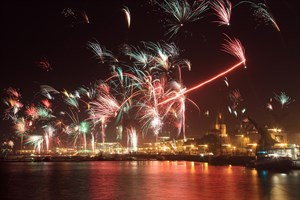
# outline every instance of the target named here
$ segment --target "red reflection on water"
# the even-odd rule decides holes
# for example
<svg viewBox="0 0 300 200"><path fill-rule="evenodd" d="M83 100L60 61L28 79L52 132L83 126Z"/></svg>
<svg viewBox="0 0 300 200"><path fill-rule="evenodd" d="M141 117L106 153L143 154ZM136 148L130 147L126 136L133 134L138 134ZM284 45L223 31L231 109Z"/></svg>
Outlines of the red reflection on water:
<svg viewBox="0 0 300 200"><path fill-rule="evenodd" d="M235 199L259 199L260 194L256 176L253 176L253 172L240 167L226 166L210 166L206 163L200 163L180 161L149 161L139 162L136 161L132 162L109 162L95 163L91 165L92 170L90 170L89 177L90 181L89 186L89 197L92 199L172 199Z"/></svg>
<svg viewBox="0 0 300 200"><path fill-rule="evenodd" d="M300 183L300 172L296 170L291 173L286 174L252 170L243 167L233 166L211 166L205 163L178 161L132 161L110 162L107 161L103 162L64 162L34 163L28 162L24 163L6 162L0 164L0 172L3 172L0 181L1 185L0 192L1 199L116 199L128 200L137 199L152 199L156 200L175 199L185 199L189 200L198 199L222 199L227 200L237 199L242 200L255 199L299 199L300 193L299 187Z"/></svg>

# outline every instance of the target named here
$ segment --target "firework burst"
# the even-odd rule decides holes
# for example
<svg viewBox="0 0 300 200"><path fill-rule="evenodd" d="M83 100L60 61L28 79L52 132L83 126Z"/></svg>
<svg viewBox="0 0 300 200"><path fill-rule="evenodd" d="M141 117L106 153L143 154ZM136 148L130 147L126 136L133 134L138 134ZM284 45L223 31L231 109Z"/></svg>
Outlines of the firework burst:
<svg viewBox="0 0 300 200"><path fill-rule="evenodd" d="M36 62L36 65L41 68L41 69L46 71L47 72L52 71L53 69L51 65L50 64L50 63L46 57L42 57L39 61Z"/></svg>
<svg viewBox="0 0 300 200"><path fill-rule="evenodd" d="M212 0L214 1L210 1L211 8L215 11L217 16L219 19L220 20L216 22L220 25L225 25L229 26L230 25L230 21L232 6L230 1L226 0Z"/></svg>
<svg viewBox="0 0 300 200"><path fill-rule="evenodd" d="M205 17L203 15L208 8L208 2L206 1L195 1L192 5L187 2L189 1L183 0L165 0L161 2L163 3L158 3L159 7L163 10L166 15L165 21L164 22L167 29L169 30L164 34L170 38L171 38L178 34L180 30L185 28L188 24L189 24L200 20Z"/></svg>
<svg viewBox="0 0 300 200"><path fill-rule="evenodd" d="M234 56L239 59L239 60L245 64L246 60L245 55L245 50L243 46L239 40L235 38L231 39L228 35L224 34L226 37L225 42L226 40L226 44L223 44L222 47L223 47L222 49L223 51L228 53Z"/></svg>
<svg viewBox="0 0 300 200"><path fill-rule="evenodd" d="M287 107L290 104L295 101L296 100L294 100L285 94L285 92L282 92L279 94L274 93L274 98L279 104L280 102L281 108Z"/></svg>

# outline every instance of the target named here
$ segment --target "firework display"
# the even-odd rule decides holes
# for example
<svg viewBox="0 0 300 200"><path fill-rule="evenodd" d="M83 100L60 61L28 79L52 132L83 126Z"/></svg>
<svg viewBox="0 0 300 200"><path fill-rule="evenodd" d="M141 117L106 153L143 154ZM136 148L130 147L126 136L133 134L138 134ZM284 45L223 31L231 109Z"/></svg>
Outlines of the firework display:
<svg viewBox="0 0 300 200"><path fill-rule="evenodd" d="M110 72L106 78L92 83L88 86L80 84L74 91L64 87L57 88L45 83L41 84L32 101L23 100L21 93L17 88L11 87L5 89L3 101L6 108L3 114L5 120L11 122L13 131L19 140L9 142L12 147L19 141L21 150L25 144L39 153L55 147L80 147L85 150L95 151L96 143L107 142L107 134L113 134L117 141L126 138L126 144L132 151L136 151L138 142L149 136L156 138L163 132L168 133L174 138L186 138L187 118L186 120L187 104L196 104L187 96L191 93L197 93L203 87L219 78L224 78L225 83L229 89L229 77L231 73L241 68L246 68L246 59L245 50L241 41L234 36L224 33L223 35L224 41L219 50L233 56L232 63L221 68L220 72L212 75L208 79L198 82L188 88L185 84L185 78L183 74L193 71L191 61L187 58L183 58L181 48L175 41L179 36L190 32L192 27L209 15L214 15L219 20L213 21L221 25L230 26L232 12L238 5L246 5L253 9L255 17L271 23L279 32L280 30L274 18L268 10L265 4L243 1L233 6L229 0L197 0L193 1L179 0L157 0L150 3L163 16L161 20L164 32L160 41L140 41L134 44L124 44L116 50L109 50L99 40L90 38L83 45L85 50L92 55L91 59L108 68ZM89 24L94 23L86 11L70 8L64 8L60 13L71 27L81 24ZM246 113L246 108L240 106L243 99L239 90L235 89L230 91L228 96L230 101L228 111L235 116ZM45 72L50 73L57 69L48 57L41 57L35 64ZM134 13L126 5L119 9L126 21L128 30L133 27ZM275 95L274 100L280 103L282 108L294 101L283 92ZM268 103L268 109L273 110L273 98ZM205 116L210 116L210 110L203 112ZM115 131L108 131L110 126L115 127Z"/></svg>

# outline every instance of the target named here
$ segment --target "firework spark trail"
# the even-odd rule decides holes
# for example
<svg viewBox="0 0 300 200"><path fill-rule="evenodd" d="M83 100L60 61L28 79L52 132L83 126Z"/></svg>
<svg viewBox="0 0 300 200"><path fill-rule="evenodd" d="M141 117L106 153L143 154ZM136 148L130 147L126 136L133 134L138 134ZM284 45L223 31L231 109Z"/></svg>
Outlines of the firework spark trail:
<svg viewBox="0 0 300 200"><path fill-rule="evenodd" d="M178 103L175 104L175 111L174 115L178 122L176 124L175 122L175 127L177 127L177 138L180 135L181 131L184 139L186 138L185 130L187 129L185 128L186 120L185 113L186 109L185 102L185 98L182 94L182 97L177 100L179 100ZM177 104L179 105L176 105Z"/></svg>
<svg viewBox="0 0 300 200"><path fill-rule="evenodd" d="M95 42L89 41L88 40L87 45L86 43L88 49L92 51L92 52L95 56L95 58L99 60L100 63L111 62L118 62L118 59L114 57L114 55L103 46L101 46L97 40Z"/></svg>
<svg viewBox="0 0 300 200"><path fill-rule="evenodd" d="M20 92L16 89L11 87L10 86L7 90L6 88L6 92L10 97L14 98L19 99L21 96Z"/></svg>
<svg viewBox="0 0 300 200"><path fill-rule="evenodd" d="M74 143L73 141L74 146L76 145L78 138L82 140L81 144L85 147L86 147L86 134L89 129L89 125L88 123L84 121L80 121L77 113L70 109L70 112L66 112L67 116L71 119L71 124L68 126L66 126L65 131L68 134L72 134Z"/></svg>
<svg viewBox="0 0 300 200"><path fill-rule="evenodd" d="M95 152L96 148L95 150L96 143L94 133L95 132L91 131L91 144L92 152L96 153Z"/></svg>
<svg viewBox="0 0 300 200"><path fill-rule="evenodd" d="M120 68L116 68L114 73L110 78L106 80L106 82L108 81L113 85L112 90L117 93L121 100L120 102L121 102L117 108L114 113L118 113L117 114L116 122L122 122L122 118L123 114L124 113L128 114L129 110L133 108L134 107L133 102L141 102L141 101L145 96L149 90L149 88L153 88L151 85L151 76L146 72L141 71L137 69L132 68L131 71L135 73L130 73L124 72ZM107 91L106 93L111 94L111 93ZM116 80L112 80L115 79L116 77Z"/></svg>
<svg viewBox="0 0 300 200"><path fill-rule="evenodd" d="M143 124L142 125L143 133L147 133L150 128L156 136L158 135L160 130L162 126L162 122L163 118L160 114L157 105L159 95L162 90L161 86L158 84L154 84L157 82L152 82L152 77L147 77L150 79L145 79L145 88L143 88L143 92L145 96L144 96L138 101L137 105L138 109L137 116L138 121Z"/></svg>
<svg viewBox="0 0 300 200"><path fill-rule="evenodd" d="M24 136L28 131L29 130L28 123L24 118L25 117L20 117L22 118L18 118L15 123L14 126L14 128L17 134L19 134L20 137L21 149L23 148L23 140Z"/></svg>
<svg viewBox="0 0 300 200"><path fill-rule="evenodd" d="M135 61L133 61L133 64L139 68L140 65L142 69L145 69L147 65L149 65L153 58L153 56L144 50L143 50L139 47L131 46L127 45L125 49L124 47L123 53L128 56Z"/></svg>
<svg viewBox="0 0 300 200"><path fill-rule="evenodd" d="M132 152L136 152L137 150L138 137L137 134L136 129L132 127L128 128L126 128L127 136L127 146L131 147L130 148L131 153Z"/></svg>
<svg viewBox="0 0 300 200"><path fill-rule="evenodd" d="M131 24L131 19L130 12L128 7L124 6L125 7L121 10L125 13L128 27L129 29Z"/></svg>
<svg viewBox="0 0 300 200"><path fill-rule="evenodd" d="M14 127L17 133L21 135L25 134L28 130L27 121L23 118L25 117L20 117L20 119L19 117L14 125Z"/></svg>
<svg viewBox="0 0 300 200"><path fill-rule="evenodd" d="M48 85L41 85L40 88L41 94L46 97L46 98L52 100L50 99L54 99L54 98L51 94L51 93L55 94L59 94L61 93L52 87Z"/></svg>
<svg viewBox="0 0 300 200"><path fill-rule="evenodd" d="M197 85L182 92L181 95L185 94L189 92L197 89L217 79L220 77L225 75L226 74L227 74L237 68L242 66L243 63L244 65L245 60L243 60L233 66L224 71L209 79Z"/></svg>
<svg viewBox="0 0 300 200"><path fill-rule="evenodd" d="M142 130L143 128L145 134L147 133L150 128L153 132L155 136L157 136L162 127L163 123L163 119L160 115L159 110L158 108L150 104L149 105L143 104L141 104L140 107L137 117L139 121L142 125Z"/></svg>
<svg viewBox="0 0 300 200"><path fill-rule="evenodd" d="M239 107L240 103L244 100L243 99L239 91L239 90L236 89L232 91L229 94L229 100L231 101L231 105L228 106L228 111L229 109L230 114L234 114L236 117L240 114L239 113L243 114L247 111L246 110L245 108L239 109Z"/></svg>
<svg viewBox="0 0 300 200"><path fill-rule="evenodd" d="M179 55L179 50L177 46L173 43L157 42L158 43L150 42L141 42L143 46L142 50L140 46L134 47L136 46L127 46L124 50L125 55L129 56L131 61L133 58L133 63L136 68L141 69L141 68L148 71L150 73L151 73L158 70L163 71L169 71L172 66L176 64L171 61L177 61L177 59L176 59ZM184 63L185 62L179 61L180 62Z"/></svg>
<svg viewBox="0 0 300 200"><path fill-rule="evenodd" d="M273 100L271 97L270 100L267 104L267 109L271 110L275 110L273 109L273 105L272 102L273 104Z"/></svg>
<svg viewBox="0 0 300 200"><path fill-rule="evenodd" d="M50 150L50 147L52 140L53 139L55 130L53 126L49 125L44 125L46 126L42 127L44 130L44 138L46 145L46 149L47 151Z"/></svg>
<svg viewBox="0 0 300 200"><path fill-rule="evenodd" d="M167 72L175 66L181 66L181 68L186 67L190 70L190 62L187 60L182 60L178 59L179 55L179 50L177 46L173 43L157 42L158 43L150 42L140 42L144 45L142 50L140 46L134 47L136 46L128 46L124 50L125 55L129 56L132 61L134 65L137 69L142 69L148 71L152 75L158 71L163 72Z"/></svg>
<svg viewBox="0 0 300 200"><path fill-rule="evenodd" d="M79 89L75 92L78 94L79 100L85 104L87 109L85 110L89 110L90 108L90 106L89 101L90 101L96 98L97 94L97 89L95 89L99 86L96 84L93 85L89 87L84 87L86 86L79 87ZM83 100L83 97L86 97L87 99L88 100Z"/></svg>
<svg viewBox="0 0 300 200"><path fill-rule="evenodd" d="M23 106L23 105L20 101L19 99L7 98L6 99L5 97L4 102L8 107L5 111L4 119L11 119L15 122L18 117L18 113L21 109Z"/></svg>
<svg viewBox="0 0 300 200"><path fill-rule="evenodd" d="M87 148L87 144L86 135L88 133L89 129L89 123L85 121L84 121L80 123L79 128L79 132L82 133L83 137L84 150L88 149Z"/></svg>
<svg viewBox="0 0 300 200"><path fill-rule="evenodd" d="M151 63L150 73L152 68L154 69L158 69L161 68L167 70L165 71L169 71L169 70L172 65L172 64L170 61L171 58L175 58L178 57L179 53L179 50L177 46L173 43L167 44L169 43L162 43L146 42L148 43L144 43L146 48L150 51L153 56L153 59L154 63Z"/></svg>
<svg viewBox="0 0 300 200"><path fill-rule="evenodd" d="M235 38L231 39L228 35L224 34L226 37L225 41L227 42L221 46L224 47L221 50L230 54L234 56L240 60L245 62L242 64L247 65L245 64L246 60L245 55L245 50L243 46L239 40Z"/></svg>
<svg viewBox="0 0 300 200"><path fill-rule="evenodd" d="M180 93L186 89L183 87L181 79L179 79L179 82L175 81L172 81L168 83L170 88L164 93L162 98L161 99L171 98L175 96L178 96L176 100L177 101L173 101L168 104L164 106L160 105L159 106L161 110L165 110L165 114L163 115L166 119L165 115L173 121L174 119L174 124L177 129L177 138L181 133L183 134L183 138L185 138L186 124L186 119L185 115L186 107L186 100L189 100L195 107L199 109L199 108L194 102L189 99L187 99L184 95L180 94Z"/></svg>
<svg viewBox="0 0 300 200"><path fill-rule="evenodd" d="M229 85L228 78L226 77L224 77L224 81L227 87L229 87Z"/></svg>
<svg viewBox="0 0 300 200"><path fill-rule="evenodd" d="M61 93L64 94L64 102L68 105L75 108L79 111L81 110L79 108L80 104L78 103L83 102L86 106L88 111L90 109L90 105L87 101L83 99L85 97L89 99L87 100L90 100L96 97L97 93L96 88L96 84L90 87L91 88L87 87L83 86L84 87L79 87L78 90L73 91L75 92L70 93L67 91L65 90Z"/></svg>
<svg viewBox="0 0 300 200"><path fill-rule="evenodd" d="M270 11L268 11L267 5L262 3L257 3L257 4L253 2L249 1L242 1L240 2L233 7L235 7L243 3L246 3L251 5L251 6L254 10L254 16L257 18L262 20L266 23L271 22L271 24L275 27L277 31L280 31L280 29L275 19L272 15Z"/></svg>
<svg viewBox="0 0 300 200"><path fill-rule="evenodd" d="M274 18L270 12L268 10L266 5L261 3L256 4L258 5L253 5L253 6L256 10L254 12L254 16L255 16L262 19L266 22L271 22L277 30L278 31L280 31L280 29Z"/></svg>
<svg viewBox="0 0 300 200"><path fill-rule="evenodd" d="M133 49L129 52L126 54L135 60L134 63L134 65L138 67L141 66L141 68L145 69L148 64L149 66L149 64L152 60L153 59L152 55L149 55L149 54L142 51L138 48L134 48L136 49Z"/></svg>
<svg viewBox="0 0 300 200"><path fill-rule="evenodd" d="M88 23L90 23L88 16L85 11L80 11L79 13L81 16L83 20L83 22Z"/></svg>
<svg viewBox="0 0 300 200"><path fill-rule="evenodd" d="M108 120L104 117L103 117L99 120L101 120L101 133L102 143L106 142L105 141L106 135L106 129L107 125L108 121L107 123Z"/></svg>
<svg viewBox="0 0 300 200"><path fill-rule="evenodd" d="M74 107L79 111L79 102L78 102L80 98L80 97L79 93L75 91L75 93L73 94L68 92L68 91L65 90L61 93L64 94L64 102L68 105Z"/></svg>
<svg viewBox="0 0 300 200"><path fill-rule="evenodd" d="M116 117L120 109L120 106L117 100L110 94L100 94L95 101L90 102L91 107L90 110L91 115L90 118L94 120L95 120L96 124L102 117L108 118L111 118Z"/></svg>
<svg viewBox="0 0 300 200"><path fill-rule="evenodd" d="M53 116L52 114L52 110L43 108L44 107L38 107L38 118L42 120L49 120L51 118L55 118L54 114Z"/></svg>
<svg viewBox="0 0 300 200"><path fill-rule="evenodd" d="M3 99L4 102L8 107L9 108L5 109L4 119L10 119L14 121L14 122L17 121L18 116L18 112L20 111L23 106L20 99L21 97L21 95L17 89L10 87L7 89L5 89L5 91L8 96Z"/></svg>
<svg viewBox="0 0 300 200"><path fill-rule="evenodd" d="M96 124L101 123L101 130L102 142L106 141L105 140L105 132L107 124L111 118L115 118L121 110L121 107L119 103L116 99L109 91L108 85L103 83L98 88L98 95L95 100L89 103L91 107L90 106L89 115L89 120L93 120L93 123Z"/></svg>
<svg viewBox="0 0 300 200"><path fill-rule="evenodd" d="M43 136L39 135L30 135L26 141L25 144L29 144L34 145L34 149L37 153L41 153L42 145L44 141Z"/></svg>
<svg viewBox="0 0 300 200"><path fill-rule="evenodd" d="M162 127L163 124L161 116L160 116L158 108L153 106L154 105L140 104L140 106L137 116L138 121L142 124L143 133L145 134L150 130L152 130L154 135L157 136Z"/></svg>
<svg viewBox="0 0 300 200"><path fill-rule="evenodd" d="M96 89L97 85L96 83L95 85L93 85L90 87L84 87L86 86L79 87L78 91L80 95L86 95L84 96L88 97L88 99L92 99L96 97L97 91Z"/></svg>
<svg viewBox="0 0 300 200"><path fill-rule="evenodd" d="M68 8L64 8L61 13L65 18L70 20L70 24L72 27L78 24L83 23L90 23L89 20L89 19L85 11L78 11L74 9Z"/></svg>
<svg viewBox="0 0 300 200"><path fill-rule="evenodd" d="M190 92L194 90L198 89L207 84L227 74L237 68L243 66L242 64L244 64L246 60L243 60L238 63L224 71L209 79L195 86L188 89L182 89L182 91L176 95L165 100L157 104L160 105L161 105L169 102L179 97L180 96Z"/></svg>
<svg viewBox="0 0 300 200"><path fill-rule="evenodd" d="M119 77L119 83L113 83L116 85L123 85L121 86L130 85L128 82L137 81L136 86L140 84L143 85L144 79L152 80L159 79L164 75L166 75L172 70L178 68L188 68L190 71L191 63L187 60L182 60L178 59L179 53L178 49L174 43L169 44L162 42L158 43L150 42L142 42L145 49L141 50L140 47L129 46L125 49L124 53L129 56L135 66L127 68L129 69L124 73L122 67L113 66L114 75L106 80L105 82L107 82L114 77Z"/></svg>
<svg viewBox="0 0 300 200"><path fill-rule="evenodd" d="M232 6L230 1L226 0L213 0L215 1L210 1L211 7L216 13L219 19L220 20L216 22L220 24L218 25L225 25L229 26L230 25L230 21Z"/></svg>

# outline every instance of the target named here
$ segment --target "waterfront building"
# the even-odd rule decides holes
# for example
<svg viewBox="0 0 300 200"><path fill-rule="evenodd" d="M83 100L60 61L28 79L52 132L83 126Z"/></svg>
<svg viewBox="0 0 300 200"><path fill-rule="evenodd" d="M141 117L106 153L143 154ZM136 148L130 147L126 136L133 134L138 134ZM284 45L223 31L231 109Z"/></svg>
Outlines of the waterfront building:
<svg viewBox="0 0 300 200"><path fill-rule="evenodd" d="M275 141L279 143L287 143L287 134L283 129L277 128L271 128L267 129L268 131L268 132Z"/></svg>
<svg viewBox="0 0 300 200"><path fill-rule="evenodd" d="M129 150L127 148L123 148L123 146L118 142L105 142L101 143L97 143L96 146L96 153L111 154L121 154L126 153L124 152Z"/></svg>

